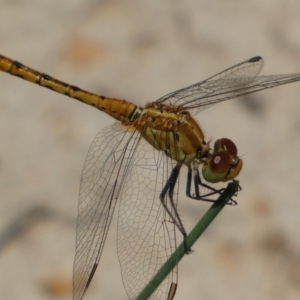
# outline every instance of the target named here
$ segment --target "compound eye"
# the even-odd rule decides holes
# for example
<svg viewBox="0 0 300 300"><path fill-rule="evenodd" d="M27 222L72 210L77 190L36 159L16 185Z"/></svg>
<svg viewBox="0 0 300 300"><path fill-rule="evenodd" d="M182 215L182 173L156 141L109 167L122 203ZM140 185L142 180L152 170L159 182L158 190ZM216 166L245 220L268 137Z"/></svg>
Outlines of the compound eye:
<svg viewBox="0 0 300 300"><path fill-rule="evenodd" d="M231 161L230 154L225 151L214 154L211 158L210 157L207 161L203 166L202 171L203 176L206 181L213 183L219 182L225 180L226 180L229 170L230 172L231 165Z"/></svg>
<svg viewBox="0 0 300 300"><path fill-rule="evenodd" d="M237 156L237 148L233 141L227 138L221 138L223 139L219 139L216 143L218 146L216 147L220 147L224 150L227 151L230 155L235 156Z"/></svg>

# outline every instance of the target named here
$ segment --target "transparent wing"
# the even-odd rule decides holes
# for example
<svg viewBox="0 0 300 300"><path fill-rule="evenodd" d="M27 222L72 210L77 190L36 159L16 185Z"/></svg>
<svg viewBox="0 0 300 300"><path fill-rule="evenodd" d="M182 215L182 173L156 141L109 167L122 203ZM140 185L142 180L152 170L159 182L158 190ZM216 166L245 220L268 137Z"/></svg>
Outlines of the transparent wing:
<svg viewBox="0 0 300 300"><path fill-rule="evenodd" d="M76 245L76 252L74 261L73 280L73 300L81 300L87 289L97 267L100 259L117 200L128 169L131 159L140 139L138 132L126 132L126 128L116 124L109 126L98 133L89 150L84 166L81 181L78 210Z"/></svg>
<svg viewBox="0 0 300 300"><path fill-rule="evenodd" d="M163 207L159 197L162 190L167 181L175 162L170 159L161 151L155 150L149 143L142 139L138 148L134 156L132 166L125 180L120 197L120 206L118 222L118 230L117 243L118 253L123 281L129 299L135 299L142 289L156 273L161 266L170 256L176 248L175 228L173 223ZM152 295L149 299L167 299L168 292L171 283L177 283L177 267ZM177 189L174 193L174 202L177 203L178 193L178 184ZM169 208L172 213L173 211L167 202Z"/></svg>
<svg viewBox="0 0 300 300"><path fill-rule="evenodd" d="M168 94L155 102L158 103L164 103L170 105L181 106L187 109L194 115L213 104L247 94L300 80L300 74L273 75L269 76L257 76L262 68L263 66L263 59L260 57L254 57L221 72L205 80L193 85Z"/></svg>

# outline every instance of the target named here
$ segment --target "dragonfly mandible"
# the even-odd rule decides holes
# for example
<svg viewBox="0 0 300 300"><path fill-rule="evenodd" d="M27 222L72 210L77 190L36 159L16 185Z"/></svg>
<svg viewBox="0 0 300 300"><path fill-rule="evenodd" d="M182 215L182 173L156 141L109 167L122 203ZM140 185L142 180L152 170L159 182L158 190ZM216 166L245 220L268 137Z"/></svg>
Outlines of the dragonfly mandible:
<svg viewBox="0 0 300 300"><path fill-rule="evenodd" d="M118 121L100 131L94 140L87 155L82 174L80 187L76 239L76 249L73 273L73 300L82 300L98 266L114 211L118 200L119 204L117 246L123 282L129 299L134 299L176 248L176 230L180 231L185 238L186 232L177 211L178 189L178 178L182 166L187 166L187 180L186 195L190 198L198 200L213 201L220 190L214 188L210 183L223 182L234 179L242 170L242 161L233 142L227 138L218 139L212 146L207 142L201 129L193 117L210 105L251 93L300 80L300 74L258 76L263 66L263 59L257 56L229 68L203 81L171 93L143 107L138 106L130 102L94 94L65 83L25 66L18 62L0 55L0 70L86 103L106 113ZM177 281L177 268L170 275L152 295L151 299L173 299Z"/></svg>

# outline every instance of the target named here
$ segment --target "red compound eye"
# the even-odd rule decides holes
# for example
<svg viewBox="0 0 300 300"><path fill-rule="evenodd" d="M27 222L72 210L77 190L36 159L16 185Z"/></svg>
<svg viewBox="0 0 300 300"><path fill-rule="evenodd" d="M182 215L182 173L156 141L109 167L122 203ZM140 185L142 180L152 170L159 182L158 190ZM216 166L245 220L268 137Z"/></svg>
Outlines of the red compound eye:
<svg viewBox="0 0 300 300"><path fill-rule="evenodd" d="M230 155L226 152L219 152L221 153L214 154L211 158L209 164L210 168L212 173L219 174L226 172L227 172L230 166Z"/></svg>
<svg viewBox="0 0 300 300"><path fill-rule="evenodd" d="M231 166L230 165L231 162L230 155L225 151L214 154L214 155L208 160L206 164L204 164L202 171L203 177L204 177L206 181L214 183L215 182L219 182L225 180L227 176Z"/></svg>
<svg viewBox="0 0 300 300"><path fill-rule="evenodd" d="M231 139L225 138L223 138L217 141L219 142L221 147L222 147L222 149L226 150L229 154L233 156L237 156L237 148L233 141L229 140Z"/></svg>

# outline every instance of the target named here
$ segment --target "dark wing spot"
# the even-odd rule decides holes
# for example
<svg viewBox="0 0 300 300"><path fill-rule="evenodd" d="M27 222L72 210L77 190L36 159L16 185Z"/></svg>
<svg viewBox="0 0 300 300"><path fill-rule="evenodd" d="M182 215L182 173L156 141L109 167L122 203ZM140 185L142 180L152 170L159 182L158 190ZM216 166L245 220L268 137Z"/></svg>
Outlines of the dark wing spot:
<svg viewBox="0 0 300 300"><path fill-rule="evenodd" d="M249 62L256 62L262 60L262 57L258 56L257 56L255 57L254 57L250 59L249 58Z"/></svg>
<svg viewBox="0 0 300 300"><path fill-rule="evenodd" d="M86 287L87 289L90 284L93 277L98 266L98 265L96 262L93 266L93 267L91 271L88 279L86 285Z"/></svg>

